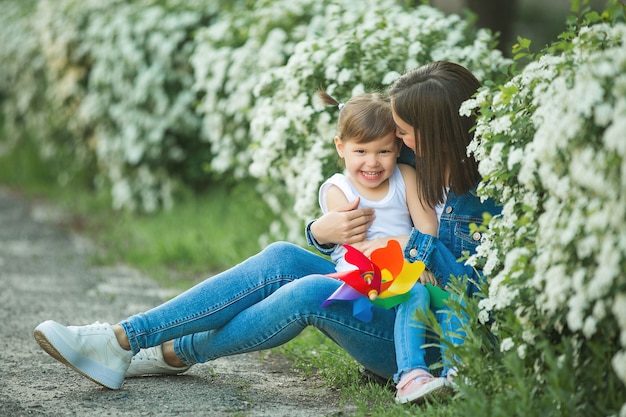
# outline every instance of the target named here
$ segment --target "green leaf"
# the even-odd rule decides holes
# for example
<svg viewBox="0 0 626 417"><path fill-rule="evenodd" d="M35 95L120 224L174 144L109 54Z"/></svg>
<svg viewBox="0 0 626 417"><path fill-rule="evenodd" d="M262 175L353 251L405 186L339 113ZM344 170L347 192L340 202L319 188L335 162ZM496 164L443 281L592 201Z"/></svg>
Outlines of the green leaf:
<svg viewBox="0 0 626 417"><path fill-rule="evenodd" d="M585 23L587 24L591 24L596 23L599 21L601 21L601 16L595 11L594 11L587 13L585 16Z"/></svg>

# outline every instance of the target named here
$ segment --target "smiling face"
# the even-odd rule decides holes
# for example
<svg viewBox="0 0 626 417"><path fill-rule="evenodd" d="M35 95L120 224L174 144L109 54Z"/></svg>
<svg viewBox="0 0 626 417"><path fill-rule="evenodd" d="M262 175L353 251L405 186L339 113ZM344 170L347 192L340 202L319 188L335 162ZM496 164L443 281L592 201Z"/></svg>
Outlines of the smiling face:
<svg viewBox="0 0 626 417"><path fill-rule="evenodd" d="M385 136L366 143L360 143L356 141L348 140L342 140L337 137L335 139L335 143L338 154L344 159L346 169L350 179L360 192L368 193L376 190L380 187L385 184L394 171L396 166L396 160L399 155L400 149L400 144L395 135L395 132L391 132Z"/></svg>
<svg viewBox="0 0 626 417"><path fill-rule="evenodd" d="M394 121L396 125L396 136L400 138L404 143L408 147L417 155L417 147L418 141L416 140L414 127L409 124L400 118L392 108L392 113Z"/></svg>

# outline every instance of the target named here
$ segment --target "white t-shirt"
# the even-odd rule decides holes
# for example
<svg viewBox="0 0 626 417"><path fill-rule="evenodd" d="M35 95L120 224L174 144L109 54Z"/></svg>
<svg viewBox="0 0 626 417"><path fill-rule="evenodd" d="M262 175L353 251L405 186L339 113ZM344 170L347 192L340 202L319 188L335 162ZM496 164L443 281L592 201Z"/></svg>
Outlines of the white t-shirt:
<svg viewBox="0 0 626 417"><path fill-rule="evenodd" d="M365 235L368 240L376 238L400 235L409 235L413 226L406 199L406 187L400 171L397 166L389 181L389 189L387 195L380 200L376 201L369 200L360 195L344 174L336 174L323 183L319 191L319 203L323 213L329 212L326 203L326 194L331 185L338 186L350 202L360 196L359 208L369 207L375 209L376 217ZM344 271L356 269L355 267L345 261L344 256L346 250L342 245L338 245L330 256L336 264L336 271Z"/></svg>

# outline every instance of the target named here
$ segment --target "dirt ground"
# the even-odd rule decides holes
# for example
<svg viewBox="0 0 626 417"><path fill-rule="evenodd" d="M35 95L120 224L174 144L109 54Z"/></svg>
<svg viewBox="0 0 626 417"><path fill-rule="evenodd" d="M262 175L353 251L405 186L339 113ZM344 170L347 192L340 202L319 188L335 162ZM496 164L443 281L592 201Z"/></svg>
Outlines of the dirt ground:
<svg viewBox="0 0 626 417"><path fill-rule="evenodd" d="M97 321L114 323L131 314L150 308L173 294L158 287L153 281L126 267L97 267L89 261L96 248L91 242L62 226L63 214L42 204L30 204L16 194L0 187L0 391L0 416L158 416L165 415L278 417L341 416L351 415L351 407L342 403L339 393L324 387L319 380L304 377L293 371L289 363L276 353L249 354L226 358L195 366L183 376L128 379L118 391L106 389L82 377L45 354L33 340L32 331L37 324L50 318L65 324L87 324Z"/></svg>

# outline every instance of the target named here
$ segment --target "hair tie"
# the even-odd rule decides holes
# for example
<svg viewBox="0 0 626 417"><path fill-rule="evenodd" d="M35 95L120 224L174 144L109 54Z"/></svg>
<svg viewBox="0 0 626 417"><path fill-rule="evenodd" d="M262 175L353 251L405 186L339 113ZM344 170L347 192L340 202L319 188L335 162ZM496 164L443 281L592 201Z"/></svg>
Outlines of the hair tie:
<svg viewBox="0 0 626 417"><path fill-rule="evenodd" d="M344 103L338 103L338 104L337 106L340 111L344 106Z"/></svg>

